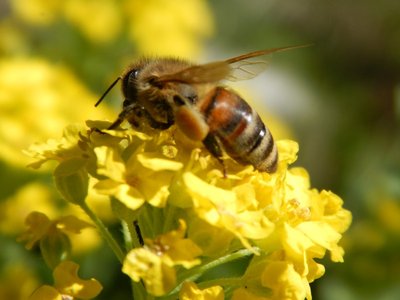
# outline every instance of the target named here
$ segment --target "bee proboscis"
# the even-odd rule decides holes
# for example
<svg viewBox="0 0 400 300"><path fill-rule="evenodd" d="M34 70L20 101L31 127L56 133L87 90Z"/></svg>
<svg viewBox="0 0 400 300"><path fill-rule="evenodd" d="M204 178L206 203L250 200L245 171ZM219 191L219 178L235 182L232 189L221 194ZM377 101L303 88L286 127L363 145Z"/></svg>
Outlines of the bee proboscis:
<svg viewBox="0 0 400 300"><path fill-rule="evenodd" d="M292 46L256 51L220 61L197 65L184 60L173 58L142 58L131 65L121 76L116 79L97 102L96 107L118 81L122 80L122 91L125 98L122 111L109 128L114 130L125 120L140 131L147 126L154 129L163 130L167 129L174 124L189 138L196 141L201 141L207 150L223 164L222 158L224 152L237 162L244 165L253 165L256 170L272 173L277 169L278 153L277 148L271 133L254 109L233 90L220 84L223 79L238 79L240 73L247 78L255 77L259 72L254 73L251 69L262 64L245 60L255 57L306 46Z"/></svg>

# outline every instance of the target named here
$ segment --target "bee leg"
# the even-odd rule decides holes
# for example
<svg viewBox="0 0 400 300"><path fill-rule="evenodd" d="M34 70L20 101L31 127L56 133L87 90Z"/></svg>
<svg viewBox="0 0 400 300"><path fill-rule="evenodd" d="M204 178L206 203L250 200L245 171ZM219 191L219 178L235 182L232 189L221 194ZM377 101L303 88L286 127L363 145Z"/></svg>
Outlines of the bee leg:
<svg viewBox="0 0 400 300"><path fill-rule="evenodd" d="M111 130L114 129L120 125L124 119L123 119L119 117L118 118L118 119L111 124L107 129L107 130ZM103 129L95 128L90 128L90 133L95 132L96 132L103 135L106 134L106 133L101 130Z"/></svg>
<svg viewBox="0 0 400 300"><path fill-rule="evenodd" d="M213 134L209 133L208 133L205 139L202 141L207 150L217 159L222 166L223 170L223 175L225 179L227 175L226 167L222 159L223 153L220 144L219 140Z"/></svg>
<svg viewBox="0 0 400 300"><path fill-rule="evenodd" d="M119 115L118 118L106 129L111 130L116 128L128 117L126 116L130 116L134 115L134 111L136 107L136 105L127 105L129 106L125 106L122 111Z"/></svg>
<svg viewBox="0 0 400 300"><path fill-rule="evenodd" d="M124 118L120 115L107 129L110 130L117 128L124 120Z"/></svg>

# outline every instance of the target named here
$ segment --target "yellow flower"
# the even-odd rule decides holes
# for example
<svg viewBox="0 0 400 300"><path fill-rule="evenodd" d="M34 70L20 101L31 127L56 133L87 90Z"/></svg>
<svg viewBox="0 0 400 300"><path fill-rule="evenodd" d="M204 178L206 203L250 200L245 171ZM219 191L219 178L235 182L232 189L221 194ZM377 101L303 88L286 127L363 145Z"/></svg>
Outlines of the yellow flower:
<svg viewBox="0 0 400 300"><path fill-rule="evenodd" d="M76 263L69 261L63 261L53 271L54 282L54 287L46 285L42 286L33 293L29 299L31 300L48 299L59 299L59 300L68 298L91 299L97 296L103 288L98 281L94 279L85 280L81 279L77 275L79 267Z"/></svg>
<svg viewBox="0 0 400 300"><path fill-rule="evenodd" d="M83 84L66 68L52 65L42 60L17 59L5 61L0 61L0 117L2 121L0 125L0 158L11 164L24 168L29 162L28 158L20 152L35 142L58 136L67 125L77 122L81 124L88 118L95 115L111 119L114 115L104 106L95 110L93 104L97 100L97 96L91 94Z"/></svg>
<svg viewBox="0 0 400 300"><path fill-rule="evenodd" d="M16 0L11 3L14 14L19 18L28 23L41 26L49 26L56 21L63 17L69 22L76 26L86 37L95 42L107 42L116 37L121 30L122 22L122 13L115 2L107 0L91 1L68 0L62 1L57 0L53 1L34 0L30 1L22 0ZM91 18L87 18L90 14Z"/></svg>
<svg viewBox="0 0 400 300"><path fill-rule="evenodd" d="M26 219L26 224L29 228L19 237L18 241L22 242L26 242L26 248L31 250L37 242L40 242L41 253L47 264L51 267L53 267L70 255L71 249L70 240L66 234L79 234L83 229L94 226L73 216L68 216L62 217L56 220L52 221L44 214L39 212L31 212Z"/></svg>
<svg viewBox="0 0 400 300"><path fill-rule="evenodd" d="M98 173L108 179L100 180L94 187L97 192L107 195L113 195L128 207L135 210L141 206L145 201L154 206L160 207L164 207L169 194L169 186L175 171L182 169L182 163L154 155L154 153L144 152L143 147L140 147L127 158L126 164L117 149L104 146L95 148L98 161Z"/></svg>
<svg viewBox="0 0 400 300"><path fill-rule="evenodd" d="M39 25L48 25L53 22L54 22L62 5L63 1L57 0L53 1L37 0L30 1L22 0L16 0L9 3L11 4L15 14L22 19L28 22Z"/></svg>
<svg viewBox="0 0 400 300"><path fill-rule="evenodd" d="M144 248L137 248L130 251L126 257L123 265L122 272L126 273L132 280L138 282L143 279L147 292L155 296L162 296L172 289L176 283L176 273L172 265L172 263L168 257L160 256L152 250Z"/></svg>
<svg viewBox="0 0 400 300"><path fill-rule="evenodd" d="M88 0L84 1L76 0L66 0L64 10L65 16L70 22L78 27L86 37L95 42L108 42L115 38L120 31L122 26L122 16L120 13L117 3L113 1L105 0Z"/></svg>
<svg viewBox="0 0 400 300"><path fill-rule="evenodd" d="M218 188L203 181L191 173L188 172L183 175L185 186L193 200L194 208L198 216L214 226L225 229L236 235L247 248L252 248L247 238L260 239L266 238L273 230L274 226L261 211L241 211L238 207L237 195L232 191Z"/></svg>
<svg viewBox="0 0 400 300"><path fill-rule="evenodd" d="M304 284L304 280L291 263L285 262L272 262L265 268L261 279L263 285L272 289L273 291L273 296L269 299L284 300L302 300L305 298L310 299L311 295L311 292L309 288L308 283Z"/></svg>
<svg viewBox="0 0 400 300"><path fill-rule="evenodd" d="M185 282L183 285L181 290L179 294L179 299L182 300L223 300L224 298L224 292L222 287L220 286L215 286L203 289L199 289L195 283L191 282Z"/></svg>
<svg viewBox="0 0 400 300"><path fill-rule="evenodd" d="M35 159L34 163L29 164L30 167L37 168L41 167L43 163L44 163L50 160L55 160L60 162L65 161L76 158L85 158L88 156L86 148L83 148L80 142L80 134L82 129L76 126L69 126L64 130L62 138L58 140L54 139L49 139L46 143L42 144L34 144L29 147L29 149L24 152L26 155L30 156Z"/></svg>
<svg viewBox="0 0 400 300"><path fill-rule="evenodd" d="M46 285L43 285L33 292L33 293L29 298L29 300L63 300L64 297L65 296L60 293L54 287Z"/></svg>
<svg viewBox="0 0 400 300"><path fill-rule="evenodd" d="M48 234L54 234L55 231L60 231L66 233L70 233L79 234L83 229L92 227L94 226L71 215L59 218L59 219L52 221L44 214L39 212L31 212L26 219L26 224L28 227L27 231L20 237L20 241L27 241L26 248L31 249L37 241L41 240L45 236Z"/></svg>
<svg viewBox="0 0 400 300"><path fill-rule="evenodd" d="M218 257L222 255L227 252L228 248L232 241L235 237L232 233L222 228L215 227L203 220L198 218L191 218L188 220L189 226L188 233L188 237L201 247L203 251L204 256L209 257Z"/></svg>
<svg viewBox="0 0 400 300"><path fill-rule="evenodd" d="M162 0L136 1L126 1L126 7L125 11L130 22L129 30L131 38L137 46L139 53L161 55L171 55L183 57L196 56L200 48L202 39L211 35L213 30L212 17L206 1L202 0L178 0L174 1Z"/></svg>
<svg viewBox="0 0 400 300"><path fill-rule="evenodd" d="M159 236L154 240L145 239L146 245L142 248L136 248L130 251L126 257L123 266L122 271L132 278L132 280L137 281L143 280L147 290L150 294L157 296L164 295L176 285L176 274L174 266L181 265L186 268L190 268L200 263L199 259L195 258L201 254L201 249L189 239L184 238L186 230L186 225L184 221L180 220L180 224L178 229Z"/></svg>

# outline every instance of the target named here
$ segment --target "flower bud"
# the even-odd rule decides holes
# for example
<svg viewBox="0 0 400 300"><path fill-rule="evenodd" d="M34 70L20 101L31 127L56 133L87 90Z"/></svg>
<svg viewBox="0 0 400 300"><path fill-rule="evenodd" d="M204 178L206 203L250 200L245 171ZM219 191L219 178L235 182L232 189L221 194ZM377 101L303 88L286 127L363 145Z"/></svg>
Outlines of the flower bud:
<svg viewBox="0 0 400 300"><path fill-rule="evenodd" d="M84 202L87 195L88 189L88 183L89 179L88 174L85 168L86 163L86 159L77 158L74 158L61 162L57 167L54 172L54 178L56 186L58 190L61 194L67 201L78 205Z"/></svg>
<svg viewBox="0 0 400 300"><path fill-rule="evenodd" d="M45 236L40 242L40 248L42 256L49 267L53 269L61 262L65 260L70 256L71 252L71 243L69 238L66 234L59 231L54 231L54 232Z"/></svg>

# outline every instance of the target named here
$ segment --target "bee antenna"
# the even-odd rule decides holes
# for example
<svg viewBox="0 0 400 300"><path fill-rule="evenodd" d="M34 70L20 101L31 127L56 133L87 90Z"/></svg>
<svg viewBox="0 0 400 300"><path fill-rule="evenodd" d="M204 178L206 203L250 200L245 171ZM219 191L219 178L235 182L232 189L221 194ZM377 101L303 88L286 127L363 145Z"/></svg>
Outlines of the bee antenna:
<svg viewBox="0 0 400 300"><path fill-rule="evenodd" d="M97 107L102 101L111 89L116 85L118 81L122 79L120 76L108 87L108 88L103 94L100 98L95 104L94 106Z"/></svg>

